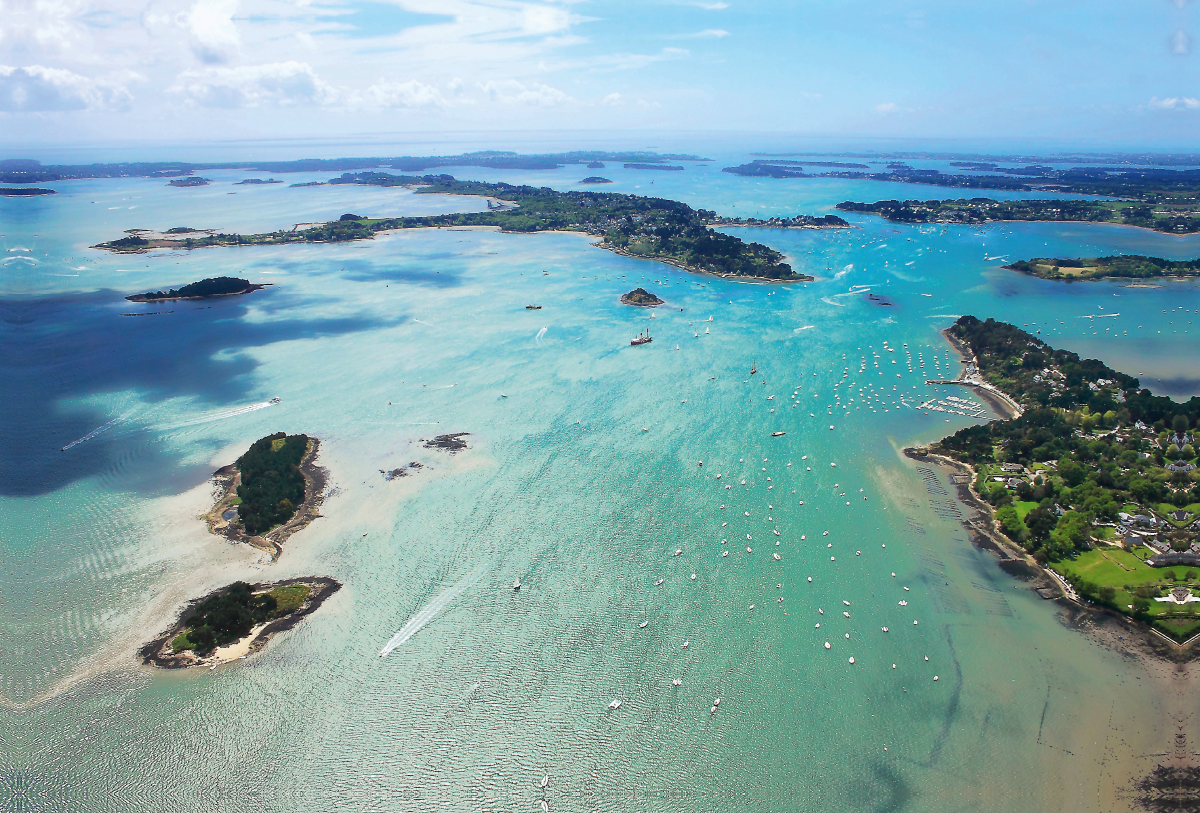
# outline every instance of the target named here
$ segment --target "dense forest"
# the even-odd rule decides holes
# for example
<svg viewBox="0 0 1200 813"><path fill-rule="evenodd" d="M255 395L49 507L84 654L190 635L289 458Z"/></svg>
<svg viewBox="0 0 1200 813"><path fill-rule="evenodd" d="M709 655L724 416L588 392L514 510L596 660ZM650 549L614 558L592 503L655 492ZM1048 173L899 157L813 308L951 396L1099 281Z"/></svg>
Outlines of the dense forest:
<svg viewBox="0 0 1200 813"><path fill-rule="evenodd" d="M1047 346L1043 341L1009 324L964 315L948 331L971 348L983 377L1026 407L1021 417L964 428L934 445L932 450L968 463L980 473L974 490L995 507L1002 531L1043 561L1055 561L1090 546L1095 522L1113 522L1121 512L1156 517L1186 506L1200 511L1200 490L1195 471L1196 455L1191 433L1200 421L1200 396L1182 404L1139 387L1139 380L1115 371L1101 362ZM986 474L997 464L1017 464L1023 472L1001 483ZM1022 517L1016 506L1037 504Z"/></svg>
<svg viewBox="0 0 1200 813"><path fill-rule="evenodd" d="M208 278L166 291L158 291L128 296L127 300L135 302L215 296L243 293L253 289L248 280L229 277ZM137 240L133 245L147 245L148 241L141 238L133 237L122 240Z"/></svg>
<svg viewBox="0 0 1200 813"><path fill-rule="evenodd" d="M280 431L256 441L235 463L241 474L241 482L237 490L239 518L248 534L260 534L291 519L305 497L305 479L299 467L307 450L309 438L305 435L288 435Z"/></svg>
<svg viewBox="0 0 1200 813"><path fill-rule="evenodd" d="M510 232L533 232L553 230L579 231L602 237L604 245L633 256L672 261L690 269L720 274L775 279L808 279L794 273L778 250L716 231L707 225L716 219L716 213L671 200L608 192L578 191L559 192L549 188L458 180L448 175L399 176L376 172L346 173L330 183L382 186L419 186L418 192L482 196L516 204L477 212L417 217L340 219L301 231L281 231L255 235L213 234L198 238L159 239L151 242L151 247L196 248L219 245L254 245L305 242L338 242L371 238L376 232L408 228L464 226L496 226ZM145 250L143 246L122 249L119 240L97 246L109 250Z"/></svg>
<svg viewBox="0 0 1200 813"><path fill-rule="evenodd" d="M1045 258L1018 261L1004 267L1046 279L1099 279L1109 277L1132 278L1148 278L1172 276L1195 276L1200 274L1200 259L1177 261L1140 255L1120 255L1114 256L1075 259Z"/></svg>
<svg viewBox="0 0 1200 813"><path fill-rule="evenodd" d="M236 641L247 635L255 625L269 619L276 612L278 605L277 599L269 593L254 594L250 585L239 581L228 586L224 591L207 597L196 606L194 613L187 621L186 641L177 641L175 649L192 648L201 654Z"/></svg>

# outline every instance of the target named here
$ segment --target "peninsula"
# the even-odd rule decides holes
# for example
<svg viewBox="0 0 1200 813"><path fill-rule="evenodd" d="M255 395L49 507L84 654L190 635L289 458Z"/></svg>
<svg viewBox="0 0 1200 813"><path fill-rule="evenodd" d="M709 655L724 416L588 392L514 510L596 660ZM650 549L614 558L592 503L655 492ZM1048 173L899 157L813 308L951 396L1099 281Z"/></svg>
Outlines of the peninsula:
<svg viewBox="0 0 1200 813"><path fill-rule="evenodd" d="M1177 261L1140 255L1119 255L1102 257L1077 259L1039 258L1014 262L1004 268L1044 279L1061 280L1095 280L1107 278L1126 278L1139 279L1173 277L1194 277L1200 275L1200 259Z"/></svg>
<svg viewBox="0 0 1200 813"><path fill-rule="evenodd" d="M666 303L662 299L640 287L639 287L621 296L620 301L624 304L645 307L656 307Z"/></svg>
<svg viewBox="0 0 1200 813"><path fill-rule="evenodd" d="M924 449L910 450L910 457L939 459L968 473L971 493L994 514L995 526L1011 544L1056 575L1069 594L1141 620L1180 642L1200 631L1200 614L1192 590L1200 590L1200 485L1194 432L1200 419L1200 396L1182 404L1139 387L1138 380L1069 351L1055 350L1036 337L1009 324L964 315L945 333L969 353L967 370L1008 395L1023 410L1015 417L965 428Z"/></svg>
<svg viewBox="0 0 1200 813"><path fill-rule="evenodd" d="M273 635L291 628L341 588L340 582L328 577L300 577L277 582L254 584L239 581L190 602L170 629L140 649L139 654L144 664L167 668L184 668L192 666L210 666L242 659L264 647Z"/></svg>
<svg viewBox="0 0 1200 813"><path fill-rule="evenodd" d="M251 284L248 280L229 277L208 278L166 291L157 291L127 296L126 300L134 302L156 302L172 300L197 299L244 294L265 288L267 284ZM143 245L147 244L144 238L121 238L125 240L141 240Z"/></svg>
<svg viewBox="0 0 1200 813"><path fill-rule="evenodd" d="M777 281L807 281L813 278L792 271L780 251L716 231L707 224L717 218L715 213L672 200L606 192L580 191L560 192L549 188L457 180L450 175L400 176L377 172L346 173L329 183L419 187L416 192L477 196L487 199L488 211L417 217L371 218L350 216L308 228L249 235L219 233L196 236L161 233L143 243L124 238L93 247L116 252L142 252L155 248L193 249L209 246L273 245L310 242L340 242L372 238L378 233L401 229L440 227L489 226L508 232L572 231L596 236L600 247L631 257L658 260L692 272Z"/></svg>
<svg viewBox="0 0 1200 813"><path fill-rule="evenodd" d="M282 542L318 517L327 479L327 472L315 464L320 442L303 434L289 435L279 432L257 440L235 463L220 469L213 476L218 495L215 505L204 517L211 532L267 550L276 558L282 553Z"/></svg>

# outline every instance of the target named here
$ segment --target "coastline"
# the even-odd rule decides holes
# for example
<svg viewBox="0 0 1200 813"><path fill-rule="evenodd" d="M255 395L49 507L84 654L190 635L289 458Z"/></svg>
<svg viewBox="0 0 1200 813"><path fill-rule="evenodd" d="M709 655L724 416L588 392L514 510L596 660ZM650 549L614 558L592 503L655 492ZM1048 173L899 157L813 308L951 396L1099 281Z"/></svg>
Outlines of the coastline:
<svg viewBox="0 0 1200 813"><path fill-rule="evenodd" d="M957 499L968 511L960 522L974 546L996 553L1002 570L1015 578L1032 583L1029 587L1044 599L1053 600L1064 612L1063 622L1070 628L1090 633L1103 645L1127 655L1136 654L1152 660L1166 661L1179 665L1200 659L1199 633L1182 642L1173 640L1150 625L1081 598L1067 582L1050 568L1037 562L1022 547L1006 537L998 527L993 506L974 492L978 472L970 464L930 451L927 446L904 447L901 452L908 460L933 466L944 472L956 491ZM968 385L998 413L1009 413L1015 407L1018 411L1003 418L1008 421L1021 414L1020 408L1007 393L964 382L941 382ZM962 342L948 332L949 328L940 331L960 356L974 362L974 356ZM1138 629L1141 633L1135 653L1129 640L1120 636L1116 630Z"/></svg>
<svg viewBox="0 0 1200 813"><path fill-rule="evenodd" d="M282 545L290 537L321 516L319 508L323 501L328 481L328 471L315 463L321 446L318 438L310 438L308 447L299 467L305 481L305 499L297 508L293 517L287 522L260 535L249 535L232 520L223 518L224 513L235 508L233 502L242 476L234 463L217 470L212 476L217 496L214 506L201 517L207 524L210 532L224 537L232 542L242 542L268 552L275 561L282 553Z"/></svg>
<svg viewBox="0 0 1200 813"><path fill-rule="evenodd" d="M342 587L341 583L331 577L299 577L273 582L256 583L250 586L256 592L282 586L307 585L313 590L300 607L283 617L255 626L247 636L227 646L214 649L207 656L198 656L189 650L179 653L170 652L170 643L177 636L186 630L186 623L201 602L220 591L215 591L189 601L170 628L139 649L137 655L145 665L168 669L182 669L194 666L213 666L242 659L263 649L275 634L291 629L304 618L314 612L330 597Z"/></svg>
<svg viewBox="0 0 1200 813"><path fill-rule="evenodd" d="M1024 410L1012 397L988 383L972 381L964 377L965 372L955 379L927 382L927 384L964 386L972 389L995 412L1001 415L1003 420L1010 420L1023 414ZM967 346L949 332L949 327L940 331L942 335L959 355L961 361L978 367L974 355Z"/></svg>

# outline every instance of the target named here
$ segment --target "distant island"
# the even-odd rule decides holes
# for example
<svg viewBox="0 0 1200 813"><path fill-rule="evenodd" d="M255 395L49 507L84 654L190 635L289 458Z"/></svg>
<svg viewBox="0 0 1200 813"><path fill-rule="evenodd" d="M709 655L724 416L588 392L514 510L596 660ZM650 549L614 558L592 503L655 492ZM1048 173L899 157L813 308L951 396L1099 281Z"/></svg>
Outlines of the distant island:
<svg viewBox="0 0 1200 813"><path fill-rule="evenodd" d="M1177 214L1126 200L1027 200L999 201L981 198L946 200L886 200L868 204L848 201L837 204L836 208L842 211L878 214L891 221L906 223L978 224L1003 221L1041 221L1062 222L1067 221L1113 223L1140 227L1175 234L1200 232L1200 218L1181 213Z"/></svg>
<svg viewBox="0 0 1200 813"><path fill-rule="evenodd" d="M676 165L670 165L654 163L624 163L624 169L645 170L672 171L683 171L685 167Z"/></svg>
<svg viewBox="0 0 1200 813"><path fill-rule="evenodd" d="M315 464L320 442L303 434L289 435L279 432L257 440L235 463L218 470L213 476L220 494L215 505L205 517L211 532L267 550L276 558L281 554L283 541L319 516L318 512L328 474Z"/></svg>
<svg viewBox="0 0 1200 813"><path fill-rule="evenodd" d="M488 199L488 211L419 217L361 218L351 215L318 226L259 234L207 233L199 237L159 234L143 243L124 238L92 247L115 252L141 252L153 248L195 248L226 245L272 245L309 242L340 242L372 238L376 233L409 228L492 226L508 232L573 231L600 237L597 246L632 257L659 260L689 271L734 277L784 281L805 281L813 278L793 272L781 253L760 243L746 242L708 227L716 212L694 208L677 201L609 192L577 191L560 192L549 188L457 180L449 175L399 176L376 172L346 173L330 183L419 187L418 192L478 196Z"/></svg>
<svg viewBox="0 0 1200 813"><path fill-rule="evenodd" d="M1175 261L1140 255L1118 255L1102 257L1075 259L1041 258L1018 261L1003 267L1044 279L1061 280L1095 280L1107 278L1131 278L1138 279L1172 277L1192 277L1200 275L1200 260Z"/></svg>
<svg viewBox="0 0 1200 813"><path fill-rule="evenodd" d="M624 304L645 307L656 307L666 303L662 299L640 287L639 287L621 296L620 301Z"/></svg>
<svg viewBox="0 0 1200 813"><path fill-rule="evenodd" d="M166 668L184 668L192 666L213 666L243 658L263 648L272 636L293 627L340 589L341 583L329 577L300 577L272 583L250 584L238 581L189 603L178 620L169 630L141 648L139 655L145 664Z"/></svg>
<svg viewBox="0 0 1200 813"><path fill-rule="evenodd" d="M598 176L589 176L580 181L581 184L602 184L613 183L610 179Z"/></svg>
<svg viewBox="0 0 1200 813"><path fill-rule="evenodd" d="M255 178L249 178L238 182L236 185L254 185L277 184L283 183L283 181L272 178L265 179Z"/></svg>
<svg viewBox="0 0 1200 813"><path fill-rule="evenodd" d="M58 194L56 190L43 188L0 188L0 196L7 197L27 197Z"/></svg>
<svg viewBox="0 0 1200 813"><path fill-rule="evenodd" d="M576 151L561 153L523 155L507 151L481 151L456 155L313 159L280 161L193 163L183 162L146 162L76 165L44 165L33 159L0 159L0 183L23 184L75 179L133 177L182 178L207 170L235 170L266 173L337 172L380 169L391 169L404 172L419 172L446 166L475 166L497 169L552 170L568 165L586 164L591 169L603 168L603 161L651 164L672 161L709 161L709 159L687 154L661 154L649 151Z"/></svg>
<svg viewBox="0 0 1200 813"><path fill-rule="evenodd" d="M1020 407L1017 417L964 428L925 449L908 450L911 458L943 461L964 471L964 495L993 511L996 528L1014 546L1059 576L1069 595L1100 604L1153 625L1178 641L1200 631L1200 614L1187 599L1200 585L1200 481L1194 433L1200 423L1200 396L1182 404L1139 387L1139 381L1100 362L1050 347L1038 338L1010 324L963 315L945 333L967 355L962 383L976 381L1002 392Z"/></svg>
<svg viewBox="0 0 1200 813"><path fill-rule="evenodd" d="M174 178L168 182L168 186L184 188L198 187L210 184L211 182L209 179L201 177Z"/></svg>
<svg viewBox="0 0 1200 813"><path fill-rule="evenodd" d="M132 295L125 298L129 301L138 302L156 302L169 300L194 299L244 294L263 289L266 284L251 284L248 280L229 277L209 278L166 291L158 291ZM142 245L146 245L148 241L133 237L122 240L142 240Z"/></svg>
<svg viewBox="0 0 1200 813"><path fill-rule="evenodd" d="M764 177L781 178L806 177L803 168L793 162L779 162L756 160L747 164L723 168L722 172L749 177Z"/></svg>

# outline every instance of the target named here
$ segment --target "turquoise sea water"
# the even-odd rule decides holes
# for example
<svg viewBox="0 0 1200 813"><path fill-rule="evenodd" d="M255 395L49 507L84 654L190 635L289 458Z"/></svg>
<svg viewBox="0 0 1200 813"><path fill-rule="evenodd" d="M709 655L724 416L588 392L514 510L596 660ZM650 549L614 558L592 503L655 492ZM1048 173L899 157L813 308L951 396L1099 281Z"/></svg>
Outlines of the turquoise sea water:
<svg viewBox="0 0 1200 813"><path fill-rule="evenodd" d="M898 454L970 423L972 419L910 408L940 391L922 382L957 373L958 361L938 333L963 312L1028 325L1053 344L1100 358L1178 396L1194 394L1199 300L1194 282L1131 289L1119 283L1050 284L1004 271L996 258L1131 252L1194 258L1200 242L1118 227L1003 224L984 228L911 228L859 216L852 231L736 230L783 252L816 283L762 286L704 277L598 250L577 234L505 235L483 230L419 230L348 245L228 249L115 257L86 249L129 228L183 225L249 232L355 213L374 215L479 209L479 201L377 189L231 186L241 173L214 173L212 186L183 190L140 179L61 184L55 198L2 199L6 410L0 476L0 684L4 783L26 809L175 810L539 810L541 777L550 810L1114 810L1173 738L1181 703L1163 676L1063 625L1056 611L968 543L951 484ZM316 614L247 661L204 672L167 673L137 666L132 651L167 625L182 601L237 578L264 580L320 572L346 586ZM290 540L278 564L209 534L197 516L212 504L207 476L263 434L279 430L317 435L333 489L317 522ZM605 168L616 190L673 197L729 215L823 213L839 200L939 196L938 190L875 183L746 179L719 172L721 164L672 174ZM235 271L272 288L225 302L132 305L123 295ZM454 167L455 176L572 187L583 168L523 174ZM469 432L469 449L451 457L420 442L443 432ZM617 302L637 284L668 301L653 314ZM430 620L382 659L379 650L424 608ZM416 461L424 468L387 482L381 472ZM648 327L654 344L632 349L629 338Z"/></svg>

